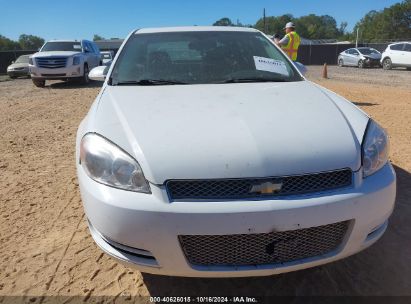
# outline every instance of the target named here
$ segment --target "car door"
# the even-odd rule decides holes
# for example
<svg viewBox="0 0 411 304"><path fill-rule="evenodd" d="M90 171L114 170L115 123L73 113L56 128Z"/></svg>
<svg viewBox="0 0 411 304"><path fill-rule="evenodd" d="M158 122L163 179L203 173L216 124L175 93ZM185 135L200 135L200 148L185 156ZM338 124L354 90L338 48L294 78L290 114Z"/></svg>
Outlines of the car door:
<svg viewBox="0 0 411 304"><path fill-rule="evenodd" d="M400 44L394 44L390 46L390 55L391 61L393 65L401 65L404 60L405 52L403 51L404 47L404 44L402 43L398 43Z"/></svg>
<svg viewBox="0 0 411 304"><path fill-rule="evenodd" d="M90 42L90 45L93 51L93 61L94 67L98 66L100 65L101 57L100 52L96 44L92 42Z"/></svg>
<svg viewBox="0 0 411 304"><path fill-rule="evenodd" d="M343 53L343 56L344 64L348 66L352 65L352 53L351 55L352 49L349 49L347 50Z"/></svg>
<svg viewBox="0 0 411 304"><path fill-rule="evenodd" d="M361 57L361 56L360 52L356 49L352 49L352 53L351 51L352 57L352 64L353 66L357 66L359 61Z"/></svg>
<svg viewBox="0 0 411 304"><path fill-rule="evenodd" d="M344 65L348 65L349 57L348 50L344 51L340 53L340 58L343 60L344 64Z"/></svg>
<svg viewBox="0 0 411 304"><path fill-rule="evenodd" d="M404 66L409 67L411 67L411 43L406 43L404 47L404 57L403 55L404 61Z"/></svg>
<svg viewBox="0 0 411 304"><path fill-rule="evenodd" d="M95 53L91 45L88 41L84 41L84 45L85 55L87 59L86 59L89 66L89 69L91 69L97 66L96 63Z"/></svg>

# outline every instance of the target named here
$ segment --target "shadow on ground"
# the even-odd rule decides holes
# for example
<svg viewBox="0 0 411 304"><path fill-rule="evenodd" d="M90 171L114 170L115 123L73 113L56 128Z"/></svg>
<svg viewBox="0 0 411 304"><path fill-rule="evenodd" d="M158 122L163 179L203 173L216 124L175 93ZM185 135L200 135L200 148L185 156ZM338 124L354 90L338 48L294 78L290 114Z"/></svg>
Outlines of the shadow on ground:
<svg viewBox="0 0 411 304"><path fill-rule="evenodd" d="M375 244L361 253L337 262L311 269L268 277L239 278L231 279L209 279L169 277L143 274L144 281L151 296L193 296L197 295L216 296L274 296L349 295L411 295L411 184L411 174L394 165L397 176L397 193L396 206L385 235Z"/></svg>
<svg viewBox="0 0 411 304"><path fill-rule="evenodd" d="M377 106L380 104L368 102L352 102L357 106Z"/></svg>
<svg viewBox="0 0 411 304"><path fill-rule="evenodd" d="M72 89L91 88L97 88L102 86L103 82L97 81L91 81L87 84L83 84L78 81L60 81L58 82L53 82L48 85L46 85L46 88L49 87L53 89Z"/></svg>

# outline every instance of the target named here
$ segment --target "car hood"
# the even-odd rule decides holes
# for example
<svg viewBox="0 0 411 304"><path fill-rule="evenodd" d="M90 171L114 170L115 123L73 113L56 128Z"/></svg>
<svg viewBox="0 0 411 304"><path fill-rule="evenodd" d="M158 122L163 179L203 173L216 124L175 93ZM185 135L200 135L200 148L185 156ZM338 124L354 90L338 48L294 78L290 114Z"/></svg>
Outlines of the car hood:
<svg viewBox="0 0 411 304"><path fill-rule="evenodd" d="M9 64L8 68L28 68L29 64L27 63L14 63L10 65Z"/></svg>
<svg viewBox="0 0 411 304"><path fill-rule="evenodd" d="M93 117L90 131L101 134L125 150L138 160L147 179L152 183L161 184L170 179L238 178L279 176L318 172L347 168L358 170L361 164L360 143L369 118L349 102L343 101L338 96L307 81L300 82L199 85L134 86L109 86L105 88ZM353 125L348 121L354 120Z"/></svg>
<svg viewBox="0 0 411 304"><path fill-rule="evenodd" d="M377 59L381 59L381 54L370 54L368 55L364 55L362 56L366 58Z"/></svg>
<svg viewBox="0 0 411 304"><path fill-rule="evenodd" d="M33 57L37 58L42 57L59 56L63 56L67 57L72 56L78 54L82 53L81 52L71 51L48 51L44 52L39 52L34 54Z"/></svg>

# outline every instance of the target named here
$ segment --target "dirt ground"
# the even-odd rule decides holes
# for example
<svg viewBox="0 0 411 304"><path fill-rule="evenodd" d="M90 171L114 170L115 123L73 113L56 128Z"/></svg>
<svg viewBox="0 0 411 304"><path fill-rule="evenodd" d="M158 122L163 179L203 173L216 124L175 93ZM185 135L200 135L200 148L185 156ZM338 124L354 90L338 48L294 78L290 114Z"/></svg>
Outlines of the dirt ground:
<svg viewBox="0 0 411 304"><path fill-rule="evenodd" d="M29 79L0 82L0 296L11 295L26 296L34 302L42 301L31 297L49 295L107 296L219 295L246 296L269 295L411 295L411 86L411 72L372 70L344 69L333 67L329 70L330 79L320 79L321 67L309 67L309 78L350 99L388 129L391 139L391 156L398 178L398 191L396 205L389 227L383 238L370 248L361 253L341 261L312 269L269 277L232 279L203 279L164 277L144 274L117 263L99 250L89 234L81 202L75 171L74 149L76 129L99 91L99 82L85 87L57 82L43 89L35 88Z"/></svg>

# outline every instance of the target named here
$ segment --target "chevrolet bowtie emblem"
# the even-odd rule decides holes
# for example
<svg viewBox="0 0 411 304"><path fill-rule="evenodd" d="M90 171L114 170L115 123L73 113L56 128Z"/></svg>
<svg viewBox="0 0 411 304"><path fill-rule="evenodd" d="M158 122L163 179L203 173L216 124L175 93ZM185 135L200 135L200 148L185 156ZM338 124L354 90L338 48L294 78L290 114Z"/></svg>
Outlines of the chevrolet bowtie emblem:
<svg viewBox="0 0 411 304"><path fill-rule="evenodd" d="M282 188L283 183L281 182L274 183L272 182L264 182L264 183L256 185L253 185L250 191L249 190L250 193L269 194L273 194L280 191Z"/></svg>

